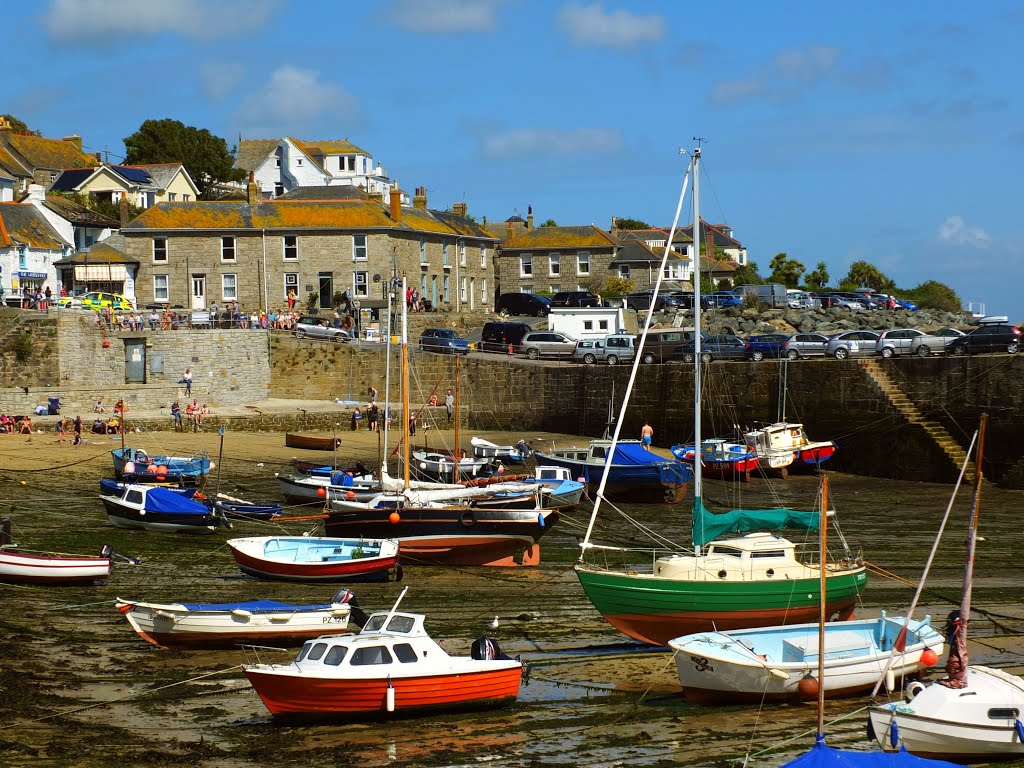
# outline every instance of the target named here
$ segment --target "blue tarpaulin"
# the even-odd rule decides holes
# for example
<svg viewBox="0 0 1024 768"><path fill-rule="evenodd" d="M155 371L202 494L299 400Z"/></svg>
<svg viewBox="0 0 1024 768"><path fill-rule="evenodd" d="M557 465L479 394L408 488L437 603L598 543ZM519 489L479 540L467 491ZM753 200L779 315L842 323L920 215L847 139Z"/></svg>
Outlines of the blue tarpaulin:
<svg viewBox="0 0 1024 768"><path fill-rule="evenodd" d="M638 466L660 463L672 462L672 459L667 459L646 449L640 445L628 443L626 444L618 444L615 449L612 461L612 465L640 465Z"/></svg>
<svg viewBox="0 0 1024 768"><path fill-rule="evenodd" d="M210 510L207 506L185 496L163 487L151 487L146 490L145 510L152 512L178 514L209 514Z"/></svg>
<svg viewBox="0 0 1024 768"><path fill-rule="evenodd" d="M836 750L827 746L822 736L818 736L813 747L805 753L783 765L782 768L959 768L956 764L944 761L927 759L913 755L902 749L898 752L867 752Z"/></svg>

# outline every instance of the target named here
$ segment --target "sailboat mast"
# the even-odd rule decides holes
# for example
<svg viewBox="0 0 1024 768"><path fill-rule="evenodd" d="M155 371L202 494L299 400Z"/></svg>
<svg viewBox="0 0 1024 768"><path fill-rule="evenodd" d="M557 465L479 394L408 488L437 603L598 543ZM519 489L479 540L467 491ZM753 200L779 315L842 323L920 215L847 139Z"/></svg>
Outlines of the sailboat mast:
<svg viewBox="0 0 1024 768"><path fill-rule="evenodd" d="M976 552L977 534L983 475L982 466L984 442L987 423L987 414L983 414L980 425L977 452L975 460L975 482L971 523L967 541L967 553L964 576L964 586L960 609L960 626L959 631L963 636L963 647L966 652L966 636L970 615L973 581L974 564Z"/></svg>
<svg viewBox="0 0 1024 768"><path fill-rule="evenodd" d="M454 453L455 469L453 482L459 482L461 471L461 466L459 444L459 408L460 386L460 357L456 354L456 368L454 401L455 419L454 446Z"/></svg>
<svg viewBox="0 0 1024 768"><path fill-rule="evenodd" d="M824 705L825 693L824 674L825 652L825 628L827 604L827 595L826 591L827 579L826 564L827 540L828 480L828 476L823 476L821 490L821 504L819 528L819 567L820 571L819 584L818 668L817 673L818 686L817 733L820 739L824 737Z"/></svg>
<svg viewBox="0 0 1024 768"><path fill-rule="evenodd" d="M693 475L694 481L693 534L702 519L702 453L701 430L701 353L701 340L700 260L701 226L699 206L700 195L699 176L699 163L701 156L701 147L694 148L692 161L693 191L692 196L694 228L693 233L693 255L691 277L694 288L694 435L695 442ZM700 547L696 542L703 539L693 536L695 554L699 554Z"/></svg>
<svg viewBox="0 0 1024 768"><path fill-rule="evenodd" d="M401 339L402 410L403 430L404 487L408 490L410 483L410 421L411 415L410 410L408 364L407 323L407 304L403 299L402 310ZM403 276L401 296L404 298L406 290L406 282Z"/></svg>
<svg viewBox="0 0 1024 768"><path fill-rule="evenodd" d="M388 303L387 313L385 347L386 355L385 386L384 411L380 419L383 423L383 463L386 464L388 455L389 436L390 396L390 370L392 326L392 295L394 288L394 281L389 278L386 291Z"/></svg>

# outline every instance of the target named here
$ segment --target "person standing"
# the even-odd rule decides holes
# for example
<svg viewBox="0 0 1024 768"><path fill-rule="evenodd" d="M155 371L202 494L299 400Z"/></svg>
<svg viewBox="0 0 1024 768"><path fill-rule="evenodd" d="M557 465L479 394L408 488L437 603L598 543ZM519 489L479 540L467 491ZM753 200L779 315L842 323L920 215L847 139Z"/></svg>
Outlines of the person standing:
<svg viewBox="0 0 1024 768"><path fill-rule="evenodd" d="M645 421L641 433L641 440L645 449L650 450L652 443L654 431L647 421Z"/></svg>
<svg viewBox="0 0 1024 768"><path fill-rule="evenodd" d="M445 400L445 405L447 412L447 419L449 424L452 422L453 412L455 402L455 398L451 388L448 388Z"/></svg>
<svg viewBox="0 0 1024 768"><path fill-rule="evenodd" d="M186 368L186 370L183 375L183 381L185 385L185 391L186 397L191 394L192 378L192 374L190 368Z"/></svg>
<svg viewBox="0 0 1024 768"><path fill-rule="evenodd" d="M56 424L56 431L58 438L59 443L65 443L64 418L59 418Z"/></svg>
<svg viewBox="0 0 1024 768"><path fill-rule="evenodd" d="M73 430L74 436L73 441L73 445L77 446L81 444L82 436L82 420L79 414L74 421Z"/></svg>
<svg viewBox="0 0 1024 768"><path fill-rule="evenodd" d="M379 431L379 427L378 423L379 417L379 409L375 402L372 402L368 410L368 430L375 432Z"/></svg>

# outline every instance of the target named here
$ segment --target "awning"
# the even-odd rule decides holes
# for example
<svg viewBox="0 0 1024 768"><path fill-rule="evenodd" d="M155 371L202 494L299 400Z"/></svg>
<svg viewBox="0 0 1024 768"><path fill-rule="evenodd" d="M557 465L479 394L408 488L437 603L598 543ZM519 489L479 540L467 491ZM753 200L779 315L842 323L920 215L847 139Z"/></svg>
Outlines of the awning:
<svg viewBox="0 0 1024 768"><path fill-rule="evenodd" d="M125 265L121 264L91 264L87 265L76 265L74 269L75 279L81 281L123 281L127 280L127 274Z"/></svg>

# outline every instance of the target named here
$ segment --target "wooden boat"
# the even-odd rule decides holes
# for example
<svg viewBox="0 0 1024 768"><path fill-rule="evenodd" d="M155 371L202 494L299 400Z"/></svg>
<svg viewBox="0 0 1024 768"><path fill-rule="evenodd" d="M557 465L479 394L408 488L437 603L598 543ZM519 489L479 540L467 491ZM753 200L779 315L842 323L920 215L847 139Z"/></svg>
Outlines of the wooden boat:
<svg viewBox="0 0 1024 768"><path fill-rule="evenodd" d="M643 492L663 494L668 490L678 496L692 476L692 467L676 459L667 459L649 450L638 440L616 441L605 485L606 492L621 494ZM592 440L586 448L571 448L555 449L549 452L535 451L534 455L538 466L553 466L567 468L572 475L594 487L601 481L613 441L609 439Z"/></svg>
<svg viewBox="0 0 1024 768"><path fill-rule="evenodd" d="M452 452L432 449L413 450L412 458L414 474L421 479L444 482L455 482L493 475L497 470L497 465L493 460L462 456L456 459Z"/></svg>
<svg viewBox="0 0 1024 768"><path fill-rule="evenodd" d="M195 485L208 475L212 466L209 458L203 451L197 451L191 456L148 455L144 450L130 447L122 447L111 451L115 477L126 482L155 483L179 483Z"/></svg>
<svg viewBox="0 0 1024 768"><path fill-rule="evenodd" d="M347 539L333 537L271 536L231 539L226 542L241 570L247 574L261 579L304 582L379 581L388 579L389 571L397 566L398 558L398 542L390 538L373 539L356 537Z"/></svg>
<svg viewBox="0 0 1024 768"><path fill-rule="evenodd" d="M360 499L364 501L381 492L382 488L379 481L371 475L359 477L352 477L345 472L337 471L326 474L279 475L276 479L286 504L293 505L324 505L328 498L340 496Z"/></svg>
<svg viewBox="0 0 1024 768"><path fill-rule="evenodd" d="M225 494L216 494L215 496L205 499L213 510L230 519L270 521L282 516L284 512L284 505L278 502L251 502L229 496Z"/></svg>
<svg viewBox="0 0 1024 768"><path fill-rule="evenodd" d="M586 487L584 482L573 479L569 470L563 467L543 466L536 466L534 478L526 478L524 482L530 482L542 485L549 489L542 499L543 506L550 508L569 509L579 505Z"/></svg>
<svg viewBox="0 0 1024 768"><path fill-rule="evenodd" d="M303 435L292 433L286 433L285 440L286 447L310 450L332 451L337 449L341 444L340 438Z"/></svg>
<svg viewBox="0 0 1024 768"><path fill-rule="evenodd" d="M807 438L802 424L781 421L743 434L748 445L756 454L762 468L777 469L786 469L794 465L810 465L817 467L832 457L837 449L833 441L812 442Z"/></svg>
<svg viewBox="0 0 1024 768"><path fill-rule="evenodd" d="M758 468L759 460L755 451L747 445L729 442L723 439L715 438L702 441L701 456L702 467L704 474L727 478L747 475ZM675 445L670 448L673 455L679 460L692 465L695 453L695 445Z"/></svg>
<svg viewBox="0 0 1024 768"><path fill-rule="evenodd" d="M381 718L440 710L484 708L511 704L517 699L522 673L522 662L503 655L495 642L484 638L473 643L472 656L451 656L426 633L423 615L393 611L372 614L359 634L308 640L292 663L285 665L256 664L244 666L248 679L268 710L275 716L344 716L360 718Z"/></svg>
<svg viewBox="0 0 1024 768"><path fill-rule="evenodd" d="M96 557L25 551L18 549L13 545L0 546L0 583L13 584L78 585L87 585L105 581L111 573L113 558L109 545L104 547L100 555Z"/></svg>
<svg viewBox="0 0 1024 768"><path fill-rule="evenodd" d="M230 648L242 643L298 645L312 638L349 632L350 620L360 623L366 619L349 590L342 590L327 603L315 605L289 604L271 600L259 600L229 603L152 603L118 598L116 604L119 611L141 638L158 647L189 648Z"/></svg>
<svg viewBox="0 0 1024 768"><path fill-rule="evenodd" d="M501 445L473 436L470 441L473 450L473 454L475 458L506 463L522 463L533 453L528 445L522 440L515 445Z"/></svg>
<svg viewBox="0 0 1024 768"><path fill-rule="evenodd" d="M594 508L583 542L581 560L574 568L584 591L596 609L613 626L632 638L663 646L676 637L694 632L804 623L818 618L821 573L827 576L827 610L843 619L851 619L857 597L867 584L866 565L847 547L839 560L822 565L809 555L798 557L795 543L767 532L793 528L818 530L819 514L785 509L739 510L713 515L703 506L703 462L693 462L692 549L632 551L610 546L596 547L590 542L612 464L600 478ZM694 280L694 445L701 445L702 391L700 280ZM693 178L694 254L700 254L701 246L698 184L701 150L692 153L690 168ZM630 402L625 397L616 421L613 442L617 441ZM648 311L636 358L640 360L653 313ZM667 241L672 243L680 209ZM638 372L636 364L631 372L630 389ZM732 538L715 540L723 534L733 534ZM658 273L660 284L664 263Z"/></svg>
<svg viewBox="0 0 1024 768"><path fill-rule="evenodd" d="M137 483L118 483L101 479L100 499L106 509L109 522L116 527L159 532L171 532L201 534L211 534L220 526L231 526L221 514L177 489Z"/></svg>
<svg viewBox="0 0 1024 768"><path fill-rule="evenodd" d="M673 651L681 684L687 698L700 704L722 704L747 702L812 700L817 694L816 686L801 685L801 681L817 667L819 624L811 623L724 632L702 632L673 639L668 644ZM830 697L855 695L869 690L882 677L891 692L908 677L915 676L934 664L944 647L943 636L931 626L929 616L922 621L910 621L904 634L904 618L887 618L883 611L881 618L825 624L824 686ZM897 653L891 666L886 664L895 646Z"/></svg>
<svg viewBox="0 0 1024 768"><path fill-rule="evenodd" d="M979 431L975 461L975 487L967 545L961 606L948 617L946 630L950 645L945 678L926 686L918 682L908 686L905 700L871 706L869 710L868 735L887 751L906 750L920 756L949 758L961 762L987 762L1001 759L1024 758L1024 679L1002 670L980 665L970 665L967 646L982 481L983 449L987 418L983 417Z"/></svg>

